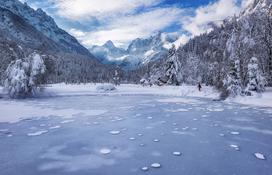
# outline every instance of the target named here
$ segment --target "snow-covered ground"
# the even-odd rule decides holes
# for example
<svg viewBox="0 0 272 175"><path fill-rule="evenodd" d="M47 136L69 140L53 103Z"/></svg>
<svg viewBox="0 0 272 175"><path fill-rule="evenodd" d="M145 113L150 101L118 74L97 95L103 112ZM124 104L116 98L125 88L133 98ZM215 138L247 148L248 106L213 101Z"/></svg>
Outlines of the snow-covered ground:
<svg viewBox="0 0 272 175"><path fill-rule="evenodd" d="M48 85L45 90L41 95L42 97L46 97L89 96L105 96L142 95L162 96L177 97L175 98L171 98L170 102L174 102L178 103L192 101L192 99L188 100L189 96L190 97L206 98L210 100L217 99L219 94L214 88L206 86L205 85L199 93L197 87L193 86L186 85L180 86L165 86L161 87L157 86L151 86L153 87L146 86L144 87L140 85L127 84L123 84L116 89L112 89L112 85L106 84L65 84L61 84ZM5 115L0 116L0 122L16 122L26 117L33 116L37 116L41 113L45 115L49 115L54 114L59 116L63 116L70 117L77 113L86 113L95 115L96 113L100 114L101 111L91 110L93 111L76 111L71 109L61 110L50 110L26 104L27 100L6 100L0 100L0 109L1 113ZM263 94L255 94L254 96L246 97L237 97L233 99L227 99L226 102L231 103L236 103L248 105L258 107L272 107L272 88L268 88ZM3 90L0 86L0 92ZM39 101L39 98L35 100Z"/></svg>
<svg viewBox="0 0 272 175"><path fill-rule="evenodd" d="M248 105L254 106L271 107L272 107L272 88L266 88L266 91L263 93L256 93L252 95L254 96L237 97L233 99L227 99L227 101L232 102Z"/></svg>
<svg viewBox="0 0 272 175"><path fill-rule="evenodd" d="M105 94L110 95L155 95L166 96L189 97L197 97L214 99L218 99L220 93L212 87L207 86L203 86L202 90L198 91L197 87L188 85L178 86L161 86L163 87L155 86L150 87L146 86L144 87L140 85L127 84L123 84L117 87L117 90L110 92L97 91L97 87L101 86L101 84L96 84L74 85L59 84L55 84L47 87L46 94L48 95L50 94L54 96L58 96L89 95ZM268 107L272 107L272 88L266 88L266 91L263 93L257 93L252 96L238 97L226 100L227 102L231 102L248 105L257 106Z"/></svg>
<svg viewBox="0 0 272 175"><path fill-rule="evenodd" d="M199 92L196 86L191 86L187 85L181 86L161 86L163 87L156 86L148 87L150 86L145 86L129 84L123 84L120 86L118 86L116 91L108 92L103 93L103 92L96 90L98 89L96 88L101 86L101 84L82 84L78 85L76 84L72 85L60 84L56 84L52 85L49 85L46 89L46 93L44 94L55 96L63 96L86 95L96 95L100 94L115 95L149 95L172 96L183 96L196 97L213 98L217 98L218 96L218 92L211 87L205 86L203 88L201 92ZM107 84L104 86L108 86Z"/></svg>
<svg viewBox="0 0 272 175"><path fill-rule="evenodd" d="M49 97L64 96L73 96L96 95L151 95L166 96L189 97L197 97L215 99L219 98L219 92L212 87L207 86L203 86L202 90L199 92L196 86L185 85L179 86L151 86L153 87L130 84L123 84L117 87L117 89L112 91L103 90L102 86L108 88L112 86L108 84L69 84L60 83L62 84L57 84L47 85L45 91L40 95ZM272 88L266 88L266 91L263 93L257 93L252 95L254 96L249 96L232 98L225 100L228 102L233 102L248 105L272 107ZM0 87L0 96L2 91L3 87Z"/></svg>

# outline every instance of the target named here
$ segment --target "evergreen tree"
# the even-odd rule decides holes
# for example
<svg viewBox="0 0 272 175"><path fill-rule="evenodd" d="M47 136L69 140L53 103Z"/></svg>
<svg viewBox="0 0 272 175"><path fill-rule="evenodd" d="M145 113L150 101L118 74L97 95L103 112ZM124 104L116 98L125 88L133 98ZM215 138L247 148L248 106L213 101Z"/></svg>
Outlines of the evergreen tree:
<svg viewBox="0 0 272 175"><path fill-rule="evenodd" d="M261 73L260 69L259 71L258 61L256 57L252 57L248 65L248 83L247 90L250 91L263 92L265 88L265 80Z"/></svg>
<svg viewBox="0 0 272 175"><path fill-rule="evenodd" d="M239 66L240 68L240 63L237 59L236 61L231 61L230 68L230 70L228 74L226 79L224 81L224 86L227 94L224 94L224 96L229 96L234 97L238 95L242 95L242 89L241 84L240 73Z"/></svg>
<svg viewBox="0 0 272 175"><path fill-rule="evenodd" d="M169 50L168 59L166 63L166 64L165 74L167 78L166 84L173 85L179 85L178 76L178 71L179 73L178 66L179 68L178 64L178 60L176 54L176 49L174 45L173 45L171 49Z"/></svg>
<svg viewBox="0 0 272 175"><path fill-rule="evenodd" d="M43 60L39 54L35 53L32 54L25 58L16 60L11 62L8 67L5 73L5 77L6 77L4 84L4 88L8 93L11 98L24 98L30 96L35 95L37 91L37 87L43 82L43 75L45 72L46 68Z"/></svg>
<svg viewBox="0 0 272 175"><path fill-rule="evenodd" d="M116 70L114 71L113 82L115 86L121 85L120 84L120 76L118 70Z"/></svg>

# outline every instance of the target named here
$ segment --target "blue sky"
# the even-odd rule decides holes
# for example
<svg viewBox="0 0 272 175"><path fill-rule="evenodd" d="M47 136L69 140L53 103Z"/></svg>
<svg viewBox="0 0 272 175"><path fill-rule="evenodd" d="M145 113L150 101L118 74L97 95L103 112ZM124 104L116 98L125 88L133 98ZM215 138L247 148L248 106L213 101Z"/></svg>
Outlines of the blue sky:
<svg viewBox="0 0 272 175"><path fill-rule="evenodd" d="M159 31L176 34L180 36L179 43L185 43L191 37L210 30L209 22L214 22L218 23L227 17L239 13L241 9L245 7L251 0L42 0L21 0L26 2L34 8L41 8L54 18L58 25L76 37L86 48L96 44L101 45L108 40L112 40L118 46L124 47L132 40L136 38L145 38Z"/></svg>

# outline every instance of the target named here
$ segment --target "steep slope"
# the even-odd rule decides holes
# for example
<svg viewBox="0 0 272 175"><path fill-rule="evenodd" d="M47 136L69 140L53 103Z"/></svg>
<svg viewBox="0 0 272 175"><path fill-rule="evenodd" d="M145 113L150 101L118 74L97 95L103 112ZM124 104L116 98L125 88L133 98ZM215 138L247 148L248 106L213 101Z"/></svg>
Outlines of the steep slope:
<svg viewBox="0 0 272 175"><path fill-rule="evenodd" d="M1 0L0 3L0 7L4 8L21 17L22 18L36 29L55 42L64 49L65 52L75 53L88 56L92 56L91 55L88 50L81 45L79 43L74 37L70 35L66 32L58 27L54 20L43 11L44 10L39 9L35 10L30 7L25 3L24 4L17 0Z"/></svg>
<svg viewBox="0 0 272 175"><path fill-rule="evenodd" d="M97 82L108 81L112 76L111 72L113 72L111 67L103 65L96 60L89 51L79 44L76 39L57 27L53 19L40 10L32 10L27 4L23 4L16 0L4 0L0 2L0 59L1 63L0 68L0 77L1 79L9 63L13 60L19 59L27 56L33 52L37 52L41 54L46 64L47 70L47 83L66 82L70 82L74 83L81 82Z"/></svg>
<svg viewBox="0 0 272 175"><path fill-rule="evenodd" d="M22 18L9 10L5 8L0 7L0 16L1 14L0 23L0 31L2 35L2 39L4 37L9 40L11 40L25 47L39 50L56 51L61 50L63 47L60 46L52 40L48 38L31 25Z"/></svg>
<svg viewBox="0 0 272 175"><path fill-rule="evenodd" d="M183 46L177 49L173 55L166 56L163 62L159 62L154 65L150 72L146 73L146 79L155 84L179 84L183 83L192 84L196 84L200 82L218 87L220 89L225 89L229 93L233 90L239 93L245 93L249 88L252 76L252 60L257 60L254 64L257 70L253 73L257 77L254 81L258 84L263 83L258 81L264 77L268 86L272 86L272 4L271 0L256 0L237 17L235 16L224 21L220 27L215 27L213 31L196 37ZM173 76L175 81L172 80Z"/></svg>
<svg viewBox="0 0 272 175"><path fill-rule="evenodd" d="M105 63L113 63L118 65L125 69L137 69L138 67L159 59L167 55L168 50L172 45L178 38L177 35L172 35L164 33L158 32L158 33L148 38L144 39L137 38L131 42L126 50L116 47L110 40L102 46L93 46L90 50L93 54Z"/></svg>

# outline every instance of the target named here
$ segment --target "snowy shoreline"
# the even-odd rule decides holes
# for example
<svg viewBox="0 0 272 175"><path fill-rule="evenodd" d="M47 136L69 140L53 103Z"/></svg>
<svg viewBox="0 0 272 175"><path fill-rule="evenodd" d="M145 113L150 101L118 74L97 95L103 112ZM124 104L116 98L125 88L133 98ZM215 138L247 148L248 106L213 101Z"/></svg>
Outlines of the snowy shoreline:
<svg viewBox="0 0 272 175"><path fill-rule="evenodd" d="M196 86L191 86L187 85L181 86L151 86L153 87L130 84L122 84L115 89L117 90L101 92L97 90L97 87L104 84L66 84L60 83L62 84L56 84L48 85L45 90L43 94L50 96L71 96L94 95L149 95L164 96L187 97L193 97L212 98L210 99L218 98L219 94L213 87L204 86L201 92L198 91Z"/></svg>
<svg viewBox="0 0 272 175"><path fill-rule="evenodd" d="M103 92L97 90L97 86L106 85L108 84L102 84L98 83L96 84L92 83L84 84L69 84L61 83L59 84L51 84L47 85L45 89L41 94L42 97L60 97L67 96L88 96L107 95L111 96L116 95L148 95L161 96L186 97L193 97L213 99L218 99L219 95L218 91L212 87L208 86L203 86L202 90L203 91L199 92L196 86L187 85L177 86L151 86L153 87L130 84L122 84L115 90L108 92L107 91ZM235 103L246 105L249 105L259 107L272 107L272 88L267 88L265 92L261 94L256 93L251 96L247 96L243 97L241 96L233 98L229 98L224 101L228 102ZM3 87L0 87L0 96L2 92Z"/></svg>

